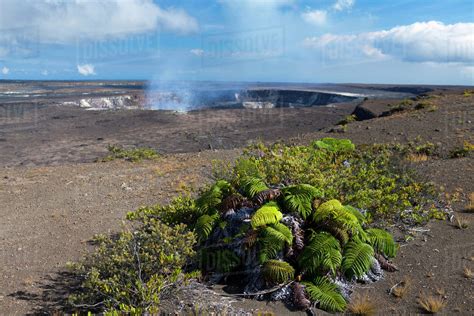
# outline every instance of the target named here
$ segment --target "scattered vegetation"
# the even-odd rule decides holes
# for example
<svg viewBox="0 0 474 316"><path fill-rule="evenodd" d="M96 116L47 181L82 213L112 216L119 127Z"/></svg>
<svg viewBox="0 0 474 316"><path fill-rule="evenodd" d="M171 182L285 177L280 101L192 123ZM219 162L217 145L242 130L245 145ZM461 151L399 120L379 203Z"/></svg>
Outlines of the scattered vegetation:
<svg viewBox="0 0 474 316"><path fill-rule="evenodd" d="M404 280L396 284L391 288L390 293L391 294L398 298L403 298L408 293L411 286L411 282L409 278L405 278Z"/></svg>
<svg viewBox="0 0 474 316"><path fill-rule="evenodd" d="M97 250L74 270L83 281L80 292L71 297L72 306L83 306L103 311L134 313L158 313L161 299L189 279L198 276L196 269L206 278L215 282L238 282L246 294L258 293L279 285L278 299L292 299L295 307L307 309L312 301L321 308L332 312L345 311L349 297L343 285L357 280L376 281L382 276L382 270L395 271L396 267L387 260L396 255L398 247L391 234L379 227L380 221L392 222L401 220L409 224L423 223L437 215L437 195L431 185L417 182L411 173L401 165L406 155L415 151L432 152L430 144L420 148L391 145L356 146L348 139L323 138L306 146L287 146L279 143L269 147L259 144L249 147L232 168L216 170L219 178L215 183L202 189L196 198L186 195L175 198L169 205L144 207L128 214L129 227L115 237L99 237ZM349 306L361 314L370 314L370 303L354 300ZM291 290L284 286L291 283Z"/></svg>
<svg viewBox="0 0 474 316"><path fill-rule="evenodd" d="M468 218L466 217L460 216L462 215L457 215L455 219L455 224L458 229L465 229L469 227L470 222Z"/></svg>
<svg viewBox="0 0 474 316"><path fill-rule="evenodd" d="M445 299L440 296L427 296L426 294L422 294L418 300L419 301L417 301L420 306L425 312L433 314L440 312L446 305L446 303Z"/></svg>
<svg viewBox="0 0 474 316"><path fill-rule="evenodd" d="M449 156L449 158L453 158L451 159L466 157L470 154L470 152L474 150L474 145L467 141L465 141L463 146L460 148L456 148L450 151Z"/></svg>
<svg viewBox="0 0 474 316"><path fill-rule="evenodd" d="M352 114L353 115L348 115L337 124L339 125L346 125L357 120L357 119L356 115Z"/></svg>
<svg viewBox="0 0 474 316"><path fill-rule="evenodd" d="M390 105L390 113L392 114L397 112L401 112L407 110L413 105L413 101L409 99L405 99L403 100L397 104L393 105Z"/></svg>
<svg viewBox="0 0 474 316"><path fill-rule="evenodd" d="M158 158L160 156L155 150L148 148L143 148L125 149L121 147L113 145L109 145L108 148L109 154L104 158L98 160L102 162L111 161L117 159L121 159L133 162L138 162L144 160L150 160Z"/></svg>
<svg viewBox="0 0 474 316"><path fill-rule="evenodd" d="M357 296L353 298L348 306L348 310L350 314L355 315L361 315L366 316L375 315L377 309L375 304L373 302L369 297L368 295L363 295L365 296Z"/></svg>
<svg viewBox="0 0 474 316"><path fill-rule="evenodd" d="M412 154L408 154L406 157L407 160L411 162L423 162L429 160L429 159L428 155L424 154L418 154L414 153Z"/></svg>
<svg viewBox="0 0 474 316"><path fill-rule="evenodd" d="M417 110L421 110L423 109L427 110L431 112L435 111L439 108L437 106L430 101L426 100L425 101L421 101L415 105L415 109Z"/></svg>
<svg viewBox="0 0 474 316"><path fill-rule="evenodd" d="M466 97L471 97L472 95L472 91L466 89L465 91L464 89L463 96Z"/></svg>
<svg viewBox="0 0 474 316"><path fill-rule="evenodd" d="M473 213L474 211L474 192L471 192L469 195L468 203L467 206L464 211L468 213Z"/></svg>
<svg viewBox="0 0 474 316"><path fill-rule="evenodd" d="M464 277L468 279L472 279L474 276L474 272L468 267L464 267L463 272Z"/></svg>

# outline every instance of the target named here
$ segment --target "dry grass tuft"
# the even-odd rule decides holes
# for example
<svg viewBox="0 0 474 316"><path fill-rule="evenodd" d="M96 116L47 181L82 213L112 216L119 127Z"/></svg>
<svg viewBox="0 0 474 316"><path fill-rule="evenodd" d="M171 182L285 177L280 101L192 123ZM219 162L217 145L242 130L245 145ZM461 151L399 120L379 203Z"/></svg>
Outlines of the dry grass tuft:
<svg viewBox="0 0 474 316"><path fill-rule="evenodd" d="M468 218L458 215L457 214L456 219L455 226L459 229L465 229L469 227L470 222Z"/></svg>
<svg viewBox="0 0 474 316"><path fill-rule="evenodd" d="M471 192L469 195L469 199L468 204L465 210L464 211L468 213L474 213L474 192Z"/></svg>
<svg viewBox="0 0 474 316"><path fill-rule="evenodd" d="M468 267L464 267L463 272L463 274L465 278L472 279L474 276L474 272Z"/></svg>
<svg viewBox="0 0 474 316"><path fill-rule="evenodd" d="M406 159L411 162L423 162L428 160L430 158L425 154L411 154L407 155Z"/></svg>
<svg viewBox="0 0 474 316"><path fill-rule="evenodd" d="M434 314L441 311L446 305L446 301L440 296L427 296L423 293L417 301L420 306L424 311L429 313Z"/></svg>
<svg viewBox="0 0 474 316"><path fill-rule="evenodd" d="M368 295L363 295L365 296L356 296L353 298L348 306L348 310L350 314L357 315L364 315L368 316L373 315L376 313L376 306L373 302L369 297Z"/></svg>
<svg viewBox="0 0 474 316"><path fill-rule="evenodd" d="M404 280L397 284L393 287L392 288L390 292L393 295L398 298L403 298L408 292L411 286L411 282L410 279L406 278Z"/></svg>
<svg viewBox="0 0 474 316"><path fill-rule="evenodd" d="M437 294L441 296L445 296L446 294L446 293L445 289L441 288L436 288L436 292L435 290L436 294Z"/></svg>

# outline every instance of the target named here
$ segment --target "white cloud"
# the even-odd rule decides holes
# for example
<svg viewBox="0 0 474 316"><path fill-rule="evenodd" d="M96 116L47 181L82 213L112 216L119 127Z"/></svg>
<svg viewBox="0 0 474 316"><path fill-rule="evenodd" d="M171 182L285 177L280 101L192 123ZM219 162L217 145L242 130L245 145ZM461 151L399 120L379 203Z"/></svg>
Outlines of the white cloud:
<svg viewBox="0 0 474 316"><path fill-rule="evenodd" d="M435 21L419 22L409 25L395 27L391 29L374 32L361 33L356 35L341 35L327 34L320 37L305 38L304 45L317 50L333 59L352 59L366 57L374 58L389 57L405 61L414 62L457 63L474 63L474 23L466 23L446 24Z"/></svg>
<svg viewBox="0 0 474 316"><path fill-rule="evenodd" d="M334 10L339 11L350 10L353 6L355 4L355 0L338 0L334 3L333 8Z"/></svg>
<svg viewBox="0 0 474 316"><path fill-rule="evenodd" d="M93 65L89 64L85 64L81 65L77 65L77 69L80 74L84 76L95 75L96 75L95 70Z"/></svg>
<svg viewBox="0 0 474 316"><path fill-rule="evenodd" d="M309 10L309 11L302 13L302 17L305 22L315 25L320 26L325 24L327 20L327 11L323 10Z"/></svg>
<svg viewBox="0 0 474 316"><path fill-rule="evenodd" d="M163 9L151 0L114 0L94 1L72 0L51 0L47 1L29 0L16 1L12 0L3 0L1 4L2 16L0 20L0 28L14 33L16 28L22 30L23 38L28 37L32 41L38 41L50 43L74 42L78 37L84 37L90 39L102 39L106 37L122 37L127 35L153 31L160 29L180 33L190 33L198 30L197 20L181 9L173 8Z"/></svg>
<svg viewBox="0 0 474 316"><path fill-rule="evenodd" d="M48 76L49 74L48 70L44 70L40 73L44 76Z"/></svg>
<svg viewBox="0 0 474 316"><path fill-rule="evenodd" d="M10 71L10 69L5 66L2 68L2 74L4 75L8 75Z"/></svg>
<svg viewBox="0 0 474 316"><path fill-rule="evenodd" d="M200 49L192 49L191 48L190 53L197 56L203 56L204 54L204 50Z"/></svg>

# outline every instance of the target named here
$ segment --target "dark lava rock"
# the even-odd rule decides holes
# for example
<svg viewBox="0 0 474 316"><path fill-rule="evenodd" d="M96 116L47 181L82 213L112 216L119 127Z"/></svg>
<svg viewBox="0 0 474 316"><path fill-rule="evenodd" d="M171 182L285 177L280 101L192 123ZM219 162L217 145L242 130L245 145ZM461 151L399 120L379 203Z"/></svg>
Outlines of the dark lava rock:
<svg viewBox="0 0 474 316"><path fill-rule="evenodd" d="M357 106L351 114L355 116L357 120L361 121L389 115L392 113L390 105L392 105L386 100L378 99L376 100L369 100L365 101ZM394 100L389 100L392 101Z"/></svg>

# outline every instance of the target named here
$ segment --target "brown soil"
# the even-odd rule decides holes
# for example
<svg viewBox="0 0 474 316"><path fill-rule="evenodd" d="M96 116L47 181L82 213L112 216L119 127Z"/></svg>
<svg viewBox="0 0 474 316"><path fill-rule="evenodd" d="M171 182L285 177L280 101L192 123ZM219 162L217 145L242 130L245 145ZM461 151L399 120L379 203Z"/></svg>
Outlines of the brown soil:
<svg viewBox="0 0 474 316"><path fill-rule="evenodd" d="M349 124L345 133L328 133L332 125L351 112L354 105L345 105L334 108L282 109L257 111L237 110L205 111L184 115L162 112L92 112L69 108L26 108L23 113L10 115L9 120L0 124L0 186L0 256L0 309L4 315L19 315L41 311L50 311L61 306L64 295L57 286L59 275L68 261L78 260L91 247L88 242L94 234L112 232L119 229L125 213L140 206L164 202L183 189L184 184L198 188L211 179L211 160L216 159L232 160L240 153L239 149L224 149L242 146L258 138L270 143L279 139L297 143L305 143L314 138L329 136L349 138L358 144L380 142L406 142L418 138L440 145L440 155L418 163L411 163L421 177L445 188L448 193L460 192L460 202L453 204L456 215L462 212L467 194L474 191L474 158L447 159L449 151L462 145L464 139L473 142L474 98L464 97L459 93L440 96L431 100L439 108L434 111L424 110L404 112L387 117ZM356 293L367 292L376 303L380 314L408 314L421 312L415 300L420 293L432 294L442 290L447 303L444 313L469 315L474 313L473 280L465 278L462 273L464 267L474 268L473 213L466 215L472 224L465 230L457 229L450 222L434 221L423 227L429 231L414 233L415 240L403 244L394 262L401 271L387 274L384 280L358 288ZM93 163L94 158L104 156L106 144L151 146L167 154L158 160L139 163L120 161ZM272 311L278 314L291 313L280 304L235 299L235 307ZM388 294L389 288L407 277L412 281L407 295L399 299Z"/></svg>

